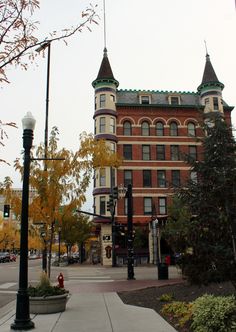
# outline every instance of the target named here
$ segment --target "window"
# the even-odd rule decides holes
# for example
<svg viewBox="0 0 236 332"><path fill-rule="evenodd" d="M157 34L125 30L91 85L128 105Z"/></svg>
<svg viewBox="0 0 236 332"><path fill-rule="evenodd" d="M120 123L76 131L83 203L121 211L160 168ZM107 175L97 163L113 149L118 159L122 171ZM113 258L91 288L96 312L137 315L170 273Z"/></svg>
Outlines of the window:
<svg viewBox="0 0 236 332"><path fill-rule="evenodd" d="M96 187L96 171L94 171L93 180L93 185L95 189Z"/></svg>
<svg viewBox="0 0 236 332"><path fill-rule="evenodd" d="M177 145L171 145L170 148L171 155L171 159L172 161L176 161L179 160L179 146Z"/></svg>
<svg viewBox="0 0 236 332"><path fill-rule="evenodd" d="M209 98L205 98L204 103L205 101L205 105L208 105L210 102Z"/></svg>
<svg viewBox="0 0 236 332"><path fill-rule="evenodd" d="M190 171L190 179L193 183L197 183L197 172L193 171Z"/></svg>
<svg viewBox="0 0 236 332"><path fill-rule="evenodd" d="M95 98L95 111L97 108L97 95Z"/></svg>
<svg viewBox="0 0 236 332"><path fill-rule="evenodd" d="M125 160L132 160L132 145L124 145L123 148L123 156Z"/></svg>
<svg viewBox="0 0 236 332"><path fill-rule="evenodd" d="M132 184L132 170L124 170L124 186L128 186L128 184Z"/></svg>
<svg viewBox="0 0 236 332"><path fill-rule="evenodd" d="M115 96L111 94L110 96L110 100L113 102L115 102Z"/></svg>
<svg viewBox="0 0 236 332"><path fill-rule="evenodd" d="M173 105L179 105L180 104L180 100L179 96L171 96L169 99L169 103Z"/></svg>
<svg viewBox="0 0 236 332"><path fill-rule="evenodd" d="M172 185L175 187L179 187L180 185L180 171L178 170L172 170Z"/></svg>
<svg viewBox="0 0 236 332"><path fill-rule="evenodd" d="M160 197L158 201L159 205L158 204L159 210L159 214L163 215L164 213L164 215L167 214L166 203L166 198L164 197Z"/></svg>
<svg viewBox="0 0 236 332"><path fill-rule="evenodd" d="M125 121L123 125L123 129L125 137L126 136L130 136L132 133L131 127L131 123L129 121Z"/></svg>
<svg viewBox="0 0 236 332"><path fill-rule="evenodd" d="M106 121L105 117L101 117L100 120L99 125L99 129L100 133L104 133L105 131L105 121Z"/></svg>
<svg viewBox="0 0 236 332"><path fill-rule="evenodd" d="M146 95L145 96L141 96L140 99L140 103L143 104L150 104L150 97Z"/></svg>
<svg viewBox="0 0 236 332"><path fill-rule="evenodd" d="M196 159L197 161L197 147L195 146L189 146L189 155L191 159L195 161Z"/></svg>
<svg viewBox="0 0 236 332"><path fill-rule="evenodd" d="M105 186L106 184L106 177L105 168L101 168L100 170L99 183L100 186Z"/></svg>
<svg viewBox="0 0 236 332"><path fill-rule="evenodd" d="M100 97L100 108L105 107L106 97L106 95L105 94L101 94Z"/></svg>
<svg viewBox="0 0 236 332"><path fill-rule="evenodd" d="M110 133L115 133L115 119L111 117L110 120Z"/></svg>
<svg viewBox="0 0 236 332"><path fill-rule="evenodd" d="M95 215L96 213L96 199L94 196L93 205L93 211Z"/></svg>
<svg viewBox="0 0 236 332"><path fill-rule="evenodd" d="M112 182L111 183L113 188L115 186L116 180L116 171L112 166L112 171L111 178L112 176L111 180Z"/></svg>
<svg viewBox="0 0 236 332"><path fill-rule="evenodd" d="M103 215L107 213L105 212L106 210L106 203L105 196L100 196L100 215Z"/></svg>
<svg viewBox="0 0 236 332"><path fill-rule="evenodd" d="M145 160L150 160L150 145L142 145L142 159Z"/></svg>
<svg viewBox="0 0 236 332"><path fill-rule="evenodd" d="M142 121L141 130L142 136L148 136L150 135L149 124L148 122L144 121L143 123Z"/></svg>
<svg viewBox="0 0 236 332"><path fill-rule="evenodd" d="M213 97L213 106L214 110L218 110L219 109L218 102L218 98L217 97Z"/></svg>
<svg viewBox="0 0 236 332"><path fill-rule="evenodd" d="M163 145L157 145L157 160L165 160L165 146Z"/></svg>
<svg viewBox="0 0 236 332"><path fill-rule="evenodd" d="M115 143L111 142L110 143L110 148L112 153L115 153Z"/></svg>
<svg viewBox="0 0 236 332"><path fill-rule="evenodd" d="M94 124L94 133L96 136L97 132L97 119L95 119Z"/></svg>
<svg viewBox="0 0 236 332"><path fill-rule="evenodd" d="M151 170L143 170L143 187L150 187L152 186L151 179Z"/></svg>
<svg viewBox="0 0 236 332"><path fill-rule="evenodd" d="M196 136L196 131L195 124L190 122L189 124L188 122L187 128L188 132L188 136Z"/></svg>
<svg viewBox="0 0 236 332"><path fill-rule="evenodd" d="M164 136L164 126L162 122L157 122L156 125L156 135L159 136Z"/></svg>
<svg viewBox="0 0 236 332"><path fill-rule="evenodd" d="M150 197L145 197L144 200L144 213L145 215L150 214L151 216L152 212L152 198Z"/></svg>
<svg viewBox="0 0 236 332"><path fill-rule="evenodd" d="M178 127L176 122L171 122L170 127L170 136L178 136Z"/></svg>
<svg viewBox="0 0 236 332"><path fill-rule="evenodd" d="M157 173L157 178L158 184L157 184L159 188L165 188L166 186L166 171L164 170L158 170Z"/></svg>

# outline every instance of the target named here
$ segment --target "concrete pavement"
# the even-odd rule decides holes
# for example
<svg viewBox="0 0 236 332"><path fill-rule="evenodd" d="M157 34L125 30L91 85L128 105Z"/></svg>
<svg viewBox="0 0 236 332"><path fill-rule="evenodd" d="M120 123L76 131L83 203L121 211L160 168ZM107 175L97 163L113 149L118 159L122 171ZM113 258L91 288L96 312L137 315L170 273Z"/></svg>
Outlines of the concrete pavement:
<svg viewBox="0 0 236 332"><path fill-rule="evenodd" d="M116 274L116 280L100 282L92 281L80 282L79 285L72 280L65 283L65 287L70 290L71 295L66 307L66 311L58 314L40 315L32 315L31 318L35 324L35 329L31 331L42 332L138 332L172 332L177 331L171 326L159 315L155 311L151 309L127 305L123 303L115 291L136 289L154 286L162 286L165 284L176 283L182 279L176 277L173 269L169 280L158 281L151 278L147 281L147 277L153 269L145 268L136 269L136 280L128 281L124 276L122 270L104 269L106 271ZM0 332L9 332L11 323L14 321L15 309L15 300L0 309ZM80 278L83 273L87 274L90 268L86 267L75 267L70 270L70 275L74 278L77 274ZM91 272L99 274L103 271L102 267L92 268ZM63 268L65 274L69 272L68 268Z"/></svg>
<svg viewBox="0 0 236 332"><path fill-rule="evenodd" d="M78 294L73 294L68 301L66 311L61 313L45 315L32 315L31 318L35 324L35 329L32 331L43 332L93 332L153 332L172 332L177 331L172 327L159 315L154 310L124 304L116 293L100 293ZM15 300L2 309L5 313L0 320L0 332L9 332L11 323L14 321L15 307Z"/></svg>

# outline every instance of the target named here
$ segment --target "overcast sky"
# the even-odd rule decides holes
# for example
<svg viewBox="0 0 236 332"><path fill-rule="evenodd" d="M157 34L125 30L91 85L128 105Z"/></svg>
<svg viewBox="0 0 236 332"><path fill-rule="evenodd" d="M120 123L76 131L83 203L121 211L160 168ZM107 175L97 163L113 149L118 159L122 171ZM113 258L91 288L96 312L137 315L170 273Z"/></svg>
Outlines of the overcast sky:
<svg viewBox="0 0 236 332"><path fill-rule="evenodd" d="M212 63L219 80L224 84L223 98L231 106L236 105L236 13L234 0L106 0L106 22L108 55L114 76L120 83L119 89L186 91L196 91L201 81L205 63L205 39ZM80 17L81 10L89 3L98 4L99 24L92 27L92 32L86 31L72 38L67 46L62 42L53 43L51 49L51 66L49 120L49 130L54 126L58 126L60 133L60 146L74 151L78 148L79 135L82 131L93 132L94 92L91 83L96 77L102 60L104 44L103 31L103 0L41 0L41 8L34 17L40 21L39 34L43 37L50 31L66 27L75 23ZM4 148L1 147L0 157L9 161L12 165L15 158L20 156L22 148L22 133L21 120L27 111L31 111L36 119L34 145L44 141L46 72L47 58L40 58L27 72L10 66L7 73L11 83L0 87L1 100L0 117L3 122L12 121L16 122L19 128L8 130L9 137ZM5 176L10 176L14 181L14 187L22 187L19 175L15 173L13 166L6 166L1 164L0 181L3 181ZM233 123L236 127L236 110L232 115ZM89 199L86 208L91 209L92 200Z"/></svg>

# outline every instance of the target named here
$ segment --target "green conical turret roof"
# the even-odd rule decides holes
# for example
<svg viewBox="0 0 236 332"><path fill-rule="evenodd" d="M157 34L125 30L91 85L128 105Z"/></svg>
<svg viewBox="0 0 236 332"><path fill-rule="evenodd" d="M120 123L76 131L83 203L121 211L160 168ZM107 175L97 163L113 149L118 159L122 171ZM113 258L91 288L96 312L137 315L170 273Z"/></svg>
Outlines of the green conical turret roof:
<svg viewBox="0 0 236 332"><path fill-rule="evenodd" d="M95 86L95 84L100 82L103 81L112 81L117 86L119 85L118 81L115 80L110 64L107 54L107 50L108 49L104 48L103 57L101 65L97 76L96 80L93 81L92 85Z"/></svg>
<svg viewBox="0 0 236 332"><path fill-rule="evenodd" d="M210 58L209 54L206 54L206 61L204 70L201 84L200 85L198 88L198 91L202 89L201 88L207 85L217 85L221 87L222 90L224 87L224 86L218 79L214 69L210 60Z"/></svg>

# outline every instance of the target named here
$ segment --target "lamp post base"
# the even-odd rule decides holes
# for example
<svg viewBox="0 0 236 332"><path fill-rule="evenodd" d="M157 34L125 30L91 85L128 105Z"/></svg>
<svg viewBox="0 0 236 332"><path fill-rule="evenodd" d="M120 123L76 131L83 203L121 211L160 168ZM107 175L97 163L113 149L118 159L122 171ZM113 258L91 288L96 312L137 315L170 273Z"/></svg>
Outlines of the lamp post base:
<svg viewBox="0 0 236 332"><path fill-rule="evenodd" d="M30 330L35 328L35 325L30 319L26 320L15 319L14 323L11 324L11 329L14 330L22 331L25 330Z"/></svg>

